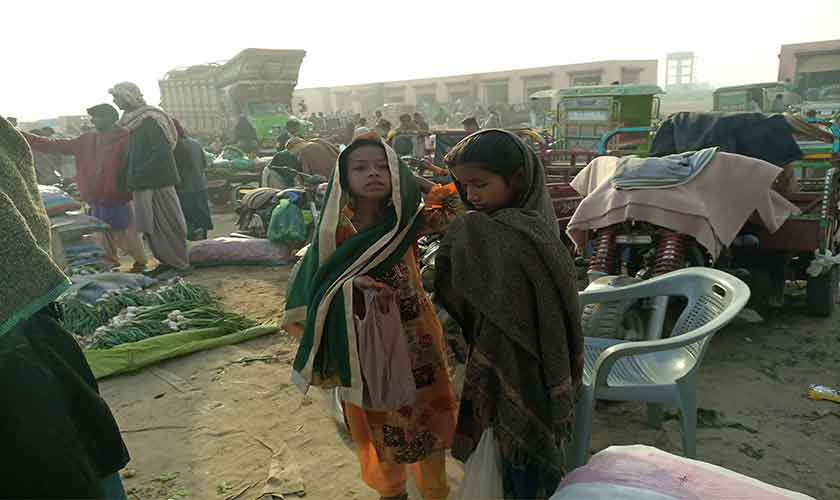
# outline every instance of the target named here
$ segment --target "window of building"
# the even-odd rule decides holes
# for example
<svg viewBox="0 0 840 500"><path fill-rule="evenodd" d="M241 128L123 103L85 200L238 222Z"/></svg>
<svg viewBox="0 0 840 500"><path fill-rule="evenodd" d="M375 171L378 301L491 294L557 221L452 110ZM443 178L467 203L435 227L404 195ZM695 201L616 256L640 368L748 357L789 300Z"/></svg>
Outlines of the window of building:
<svg viewBox="0 0 840 500"><path fill-rule="evenodd" d="M602 84L602 71L598 71L574 73L570 75L570 86L574 87L581 86L596 86Z"/></svg>
<svg viewBox="0 0 840 500"><path fill-rule="evenodd" d="M508 104L508 85L506 81L504 82L485 83L485 103L489 106L500 104Z"/></svg>
<svg viewBox="0 0 840 500"><path fill-rule="evenodd" d="M384 88L384 103L389 104L401 104L405 102L405 90L402 86L397 88Z"/></svg>
<svg viewBox="0 0 840 500"><path fill-rule="evenodd" d="M641 83L641 76L642 70L637 68L622 68L621 73L621 77L620 84L637 84Z"/></svg>

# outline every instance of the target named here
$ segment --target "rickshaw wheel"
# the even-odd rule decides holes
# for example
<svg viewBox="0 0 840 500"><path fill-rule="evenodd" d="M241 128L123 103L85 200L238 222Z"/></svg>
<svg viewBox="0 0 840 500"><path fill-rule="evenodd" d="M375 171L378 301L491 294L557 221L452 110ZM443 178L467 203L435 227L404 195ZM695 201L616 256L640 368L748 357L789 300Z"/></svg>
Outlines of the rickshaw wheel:
<svg viewBox="0 0 840 500"><path fill-rule="evenodd" d="M834 311L838 295L838 286L840 286L840 266L834 265L830 270L816 277L810 277L807 281L806 301L809 314L821 317L830 317Z"/></svg>

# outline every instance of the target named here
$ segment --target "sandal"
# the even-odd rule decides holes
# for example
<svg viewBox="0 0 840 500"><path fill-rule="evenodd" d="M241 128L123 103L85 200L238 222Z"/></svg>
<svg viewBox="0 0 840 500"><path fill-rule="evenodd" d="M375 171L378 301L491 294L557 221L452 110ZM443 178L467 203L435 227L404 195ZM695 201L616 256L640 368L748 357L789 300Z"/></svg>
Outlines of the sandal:
<svg viewBox="0 0 840 500"><path fill-rule="evenodd" d="M131 268L130 267L129 273L141 274L145 272L147 270L147 266L138 264L135 263Z"/></svg>

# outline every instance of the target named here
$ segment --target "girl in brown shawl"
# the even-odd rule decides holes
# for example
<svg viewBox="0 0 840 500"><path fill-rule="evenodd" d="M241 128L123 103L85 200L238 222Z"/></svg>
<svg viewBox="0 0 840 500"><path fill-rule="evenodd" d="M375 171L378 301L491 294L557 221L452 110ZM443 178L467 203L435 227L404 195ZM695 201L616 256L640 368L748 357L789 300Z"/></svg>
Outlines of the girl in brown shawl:
<svg viewBox="0 0 840 500"><path fill-rule="evenodd" d="M450 225L436 260L436 290L444 305L460 325L471 347L452 455L466 462L486 429L492 426L503 458L507 496L518 499L542 498L551 495L564 474L564 446L571 434L575 396L582 376L583 346L573 262L559 235L559 229L545 185L544 171L536 155L516 136L501 130L482 130L462 140L446 157L463 202L470 211Z"/></svg>

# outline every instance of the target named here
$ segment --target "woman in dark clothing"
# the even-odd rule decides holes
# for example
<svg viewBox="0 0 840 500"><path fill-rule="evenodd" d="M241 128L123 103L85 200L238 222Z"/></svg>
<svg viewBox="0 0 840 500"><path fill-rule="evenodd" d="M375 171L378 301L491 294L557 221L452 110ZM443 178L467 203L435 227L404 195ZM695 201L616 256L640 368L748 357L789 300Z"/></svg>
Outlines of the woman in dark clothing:
<svg viewBox="0 0 840 500"><path fill-rule="evenodd" d="M100 397L95 379L76 341L58 322L58 312L52 302L69 287L69 281L51 259L49 223L38 193L31 152L24 139L7 121L0 117L0 225L0 247L4 250L0 263L0 361L0 380L4 381L0 393L0 469L5 480L0 482L0 498L33 499L58 498L122 500L125 495L117 472L127 464L129 457L116 423L105 401Z"/></svg>

